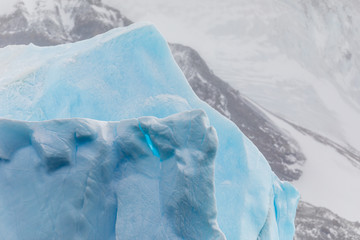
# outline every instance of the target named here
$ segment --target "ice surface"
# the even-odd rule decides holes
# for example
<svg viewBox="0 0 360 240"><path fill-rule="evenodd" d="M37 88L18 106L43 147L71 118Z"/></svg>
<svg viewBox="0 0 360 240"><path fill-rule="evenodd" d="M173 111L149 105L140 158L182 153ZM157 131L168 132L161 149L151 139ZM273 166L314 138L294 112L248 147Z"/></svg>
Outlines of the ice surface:
<svg viewBox="0 0 360 240"><path fill-rule="evenodd" d="M185 113L177 122L171 117L161 121L151 117L117 123L100 123L88 120L59 120L50 122L34 123L3 121L16 127L4 132L2 136L25 136L10 138L23 140L4 141L9 137L1 137L5 147L0 152L5 160L1 164L2 177L9 176L7 191L17 189L13 195L0 194L4 198L15 204L12 211L2 210L1 216L12 216L14 225L8 226L7 221L1 221L1 227L8 229L12 228L16 234L27 234L33 226L15 224L17 219L28 211L31 217L41 202L45 203L43 214L48 215L43 222L51 224L56 229L67 221L74 222L81 221L78 225L66 225L66 231L87 239L85 233L92 232L99 222L114 220L116 211L116 234L122 234L124 239L132 239L140 228L143 235L148 229L156 239L164 239L161 234L171 234L188 239L221 239L221 232L216 228L214 199L210 197L212 190L208 176L213 174L207 158L214 155L214 139L203 138L204 132L198 130L198 126L208 126L205 119L198 111ZM72 44L41 48L33 46L6 47L0 50L0 65L5 66L0 73L0 116L10 119L37 121L64 118L89 118L106 121L117 121L128 118L137 118L146 115L162 118L176 113L193 109L203 109L217 131L219 144L215 162L215 190L218 225L228 239L291 239L294 231L293 223L298 194L291 185L279 181L260 152L239 130L235 125L196 97L171 55L166 42L152 25L138 24L126 28L113 30L92 39ZM132 146L119 153L120 158L128 159L118 166L117 184L108 185L107 171L112 171L114 166L107 154L114 154L105 147L112 142L120 146ZM92 196L96 199L88 205L83 201L70 201L79 194ZM72 213L64 218L53 219L53 211ZM126 137L113 140L115 134L108 127L117 124L117 135ZM73 131L73 126L85 121L87 126L78 131ZM35 168L24 159L30 158L43 169ZM17 178L10 177L18 171L28 173ZM23 193L28 193L21 202L15 200ZM137 141L141 137L145 147L138 147ZM110 239L115 237L109 229L102 229L107 232ZM74 157L74 145L78 152L83 157ZM52 187L43 187L47 181L54 182ZM37 180L40 185L22 184ZM45 236L45 231L40 228L38 237ZM89 172L94 163L98 172ZM74 190L65 190L64 184L68 184ZM72 174L77 169L85 176ZM191 124L180 119L192 118ZM214 135L213 130L209 130L205 136ZM74 143L74 138L81 142L81 147ZM113 195L111 189L123 193ZM156 209L160 209L162 214L160 219ZM184 191L169 192L185 187ZM157 180L162 171L162 182ZM99 159L108 159L96 165ZM35 186L29 194L29 186ZM35 205L27 210L22 208ZM75 210L74 206L83 206ZM158 152L161 161L156 157ZM104 211L111 208L115 211ZM147 205L143 201L152 203Z"/></svg>
<svg viewBox="0 0 360 240"><path fill-rule="evenodd" d="M217 145L216 131L208 125L206 116L202 110L181 113L161 120L151 117L147 117L116 122L99 122L94 120L76 119L39 122L23 122L0 119L1 152L0 159L0 239L92 239L225 239L217 225L214 188L214 162ZM161 157L155 156L149 147L146 136L150 136Z"/></svg>

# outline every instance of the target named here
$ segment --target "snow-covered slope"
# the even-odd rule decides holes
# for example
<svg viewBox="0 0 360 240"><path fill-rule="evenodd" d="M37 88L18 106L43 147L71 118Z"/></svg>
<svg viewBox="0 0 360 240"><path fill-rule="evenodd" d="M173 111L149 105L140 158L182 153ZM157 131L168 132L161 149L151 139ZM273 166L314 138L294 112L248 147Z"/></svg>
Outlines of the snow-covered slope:
<svg viewBox="0 0 360 240"><path fill-rule="evenodd" d="M360 223L356 223L348 221L342 218L331 212L325 208L316 207L310 204L306 203L300 201L298 208L297 214L296 225L296 231L297 233L294 239L297 240L332 240L336 239L343 240L356 240L360 239Z"/></svg>
<svg viewBox="0 0 360 240"><path fill-rule="evenodd" d="M360 182L360 177L358 165L359 163L359 155L354 156L330 140L313 132L283 120L267 112L267 116L281 129L295 138L307 159L303 167L303 173L301 177L292 183L300 190L302 199L315 205L324 207L330 209L340 216L344 216L348 219L358 221L360 210L360 186L354 183Z"/></svg>
<svg viewBox="0 0 360 240"><path fill-rule="evenodd" d="M48 1L42 0L38 1L28 0L19 0L12 3L15 5L0 17L0 47L6 46L10 42L14 44L24 44L36 42L39 45L52 45L67 42L71 42L86 39L115 27L127 25L131 21L120 15L118 11L101 3L101 1L73 0L60 0Z"/></svg>
<svg viewBox="0 0 360 240"><path fill-rule="evenodd" d="M32 120L42 120L79 117L110 121L147 115L163 117L182 111L201 108L206 112L212 125L217 129L219 144L215 165L216 206L218 211L218 224L228 239L291 239L294 232L293 222L299 193L288 183L280 182L261 153L241 132L234 124L208 105L197 98L173 58L166 42L153 25L139 24L127 28L115 29L91 39L74 43L52 47L20 46L8 46L0 50L0 64L6 64L6 70L0 74L0 116L11 119ZM204 119L196 117L194 121L178 126L170 120L165 124L155 124L154 131L150 126L154 120L140 120L140 126L154 144L164 165L171 163L167 159L177 158L177 150L171 148L184 142L186 146L192 146L192 140L199 140L201 145L206 142L206 134L195 127ZM201 178L197 178L192 165L187 171L187 162L180 159L176 166L166 166L171 169L178 168L202 182ZM191 189L194 183L189 179L167 180L167 186L182 184ZM203 155L194 149L184 153L184 157L199 160L203 159ZM185 203L181 201L168 213L181 216L175 211ZM187 196L193 200L204 204L204 198L192 199L196 196ZM175 225L181 227L185 220L180 217ZM174 140L169 144L163 139L163 135ZM59 158L63 161L62 152L55 149ZM202 225L204 221L195 219L196 223ZM44 143L45 148L55 148ZM178 131L183 134L177 135Z"/></svg>

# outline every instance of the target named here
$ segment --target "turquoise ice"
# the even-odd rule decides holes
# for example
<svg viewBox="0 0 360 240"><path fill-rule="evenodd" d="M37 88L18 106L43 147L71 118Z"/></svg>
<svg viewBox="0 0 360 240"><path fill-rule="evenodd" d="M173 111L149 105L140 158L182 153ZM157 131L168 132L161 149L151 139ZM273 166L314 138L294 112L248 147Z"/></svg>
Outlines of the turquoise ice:
<svg viewBox="0 0 360 240"><path fill-rule="evenodd" d="M137 24L126 28L115 29L89 40L52 47L20 46L8 46L0 50L0 117L7 119L29 121L39 121L55 119L86 118L109 122L145 116L152 116L163 118L176 113L197 109L205 110L210 122L198 125L214 126L218 136L218 145L215 161L215 189L218 230L212 225L214 239L221 238L220 229L228 239L292 239L294 231L294 220L298 198L298 193L290 184L279 181L260 152L240 131L235 125L198 98L194 93L173 59L166 42L154 26L147 24ZM5 160L0 161L1 176L11 176L12 172L7 170L14 162L6 159L19 158L19 152L14 157L8 148L2 148L1 153ZM159 150L160 161L162 152L166 150L157 148L158 136L150 131L146 147L153 146L153 153ZM74 163L63 160L47 167L49 171L60 168L60 172L72 168ZM4 145L8 136L26 135L31 127L27 127L15 133L1 133L0 138ZM177 138L186 139L197 132L189 127L178 132ZM10 212L5 207L0 199L0 216L9 216ZM124 222L130 235L140 227ZM66 120L71 126L73 121L89 121L89 126L98 126L97 121L83 120ZM49 174L44 177L53 177L52 181L60 181L64 175ZM147 122L136 124L136 128L146 132ZM72 132L64 124L56 127L62 132ZM54 225L57 229L66 228L65 220ZM4 220L0 220L0 233L7 227ZM33 169L28 171L33 176L43 177ZM113 207L114 197L109 196L110 203L100 202ZM20 194L22 187L12 190L15 196ZM119 236L109 234L108 239L123 239ZM48 122L34 124L42 129ZM98 128L95 135L103 134L103 128ZM45 152L37 151L36 156L44 157ZM173 229L163 228L163 232L177 232ZM106 217L111 219L115 213L110 211ZM133 209L145 207L134 203ZM1 199L6 199L5 192L1 192ZM25 143L13 143L23 148ZM90 212L86 219L94 217ZM59 142L66 144L61 136ZM80 234L79 239L88 239ZM40 194L39 201L45 201ZM59 155L64 154L55 148ZM30 200L26 203L37 204ZM144 176L139 175L139 182ZM18 208L10 209L16 212Z"/></svg>

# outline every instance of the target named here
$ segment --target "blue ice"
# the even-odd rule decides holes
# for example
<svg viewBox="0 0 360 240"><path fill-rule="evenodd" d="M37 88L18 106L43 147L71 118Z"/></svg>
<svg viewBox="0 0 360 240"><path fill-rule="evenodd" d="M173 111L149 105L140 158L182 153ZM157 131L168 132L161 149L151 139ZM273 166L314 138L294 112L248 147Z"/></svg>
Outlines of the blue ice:
<svg viewBox="0 0 360 240"><path fill-rule="evenodd" d="M139 120L144 131L150 126L156 126L146 132L150 139L149 144L155 152L149 156L133 143L134 149L126 153L133 158L139 159L134 166L124 160L124 165L113 166L111 162L99 162L108 151L95 152L111 142L114 135L109 128L95 121L87 120L56 120L36 123L3 121L14 127L3 131L0 136L1 152L0 168L1 174L0 229L9 229L0 238L17 239L21 236L33 236L28 239L48 239L48 226L58 239L88 239L101 221L116 221L117 228L115 233L104 226L98 233L105 232L108 239L134 239L140 227L139 223L149 226L141 230L159 229L154 226L160 223L162 227L157 234L173 233L178 237L183 228L191 227L183 233L192 236L184 239L198 239L193 234L197 234L196 226L200 226L201 233L212 234L201 239L222 239L222 232L230 240L247 239L292 239L294 231L294 218L299 194L289 183L281 182L273 173L264 157L253 144L235 125L198 98L194 93L173 58L165 40L152 24L136 24L126 28L115 29L91 39L75 43L52 47L20 46L9 46L0 50L0 114L2 118L27 121L40 121L56 119L85 118L105 121L105 125L115 121L150 116L161 118L195 109L205 111L208 118L202 118L197 126L214 126L218 137L218 145L215 161L215 208L208 212L212 203L207 202L201 211L209 213L201 216L193 215L196 221L186 218L171 222L182 208L176 204L171 206L170 224L164 224L156 218L158 209L163 209L172 196L162 194L161 187L167 191L178 188L181 184L199 183L185 180L174 181L171 174L163 181L167 183L160 186L158 180L159 172L153 171L157 151L163 162L161 168L177 171L181 166L170 165L164 166L166 159L176 156L174 147L159 136L167 135L169 130L152 117ZM189 125L180 127L176 122L164 120L169 128L178 133L173 143L185 143L199 134L195 126ZM119 196L114 195L107 183L106 172L118 167L122 181L110 187L126 193ZM85 142L78 146L68 136L71 127L82 121L89 122L79 135ZM199 164L192 156L203 155L197 149L185 149L180 155L193 159L192 164ZM204 200L212 202L212 198L193 198L188 194L185 203L198 204ZM199 186L186 185L190 192L203 191L204 183ZM88 203L76 194L93 196L95 200ZM25 215L39 220L37 226L26 220ZM149 208L153 212L142 215L132 214L135 210L139 212L145 211ZM78 148L83 157L74 157L74 146ZM137 123L132 128L134 132L125 130L131 135L140 129ZM75 238L63 237L66 232L79 235ZM150 201L150 205L139 205L144 198ZM31 229L38 229L37 235L31 235ZM158 192L165 201L156 200ZM88 176L91 167L98 170ZM61 212L71 214L55 218ZM100 182L93 180L104 177ZM105 210L98 216L99 209ZM46 131L48 125L54 128ZM143 182L149 182L145 189ZM41 213L36 212L43 205ZM76 225L68 225L69 220ZM182 226L191 223L195 226ZM129 198L137 200L130 203ZM202 169L197 166L191 169ZM64 186L71 186L70 190Z"/></svg>

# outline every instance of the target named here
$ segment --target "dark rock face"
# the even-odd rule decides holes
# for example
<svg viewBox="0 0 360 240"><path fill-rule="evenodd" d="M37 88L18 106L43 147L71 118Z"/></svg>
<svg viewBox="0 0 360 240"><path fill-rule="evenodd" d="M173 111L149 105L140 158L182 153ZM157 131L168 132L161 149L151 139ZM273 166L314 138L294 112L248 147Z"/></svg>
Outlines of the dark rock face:
<svg viewBox="0 0 360 240"><path fill-rule="evenodd" d="M356 222L351 222L344 219L338 216L325 208L320 207L316 207L308 203L300 201L298 206L297 215L295 223L296 227L296 233L295 240L360 240L360 223Z"/></svg>
<svg viewBox="0 0 360 240"><path fill-rule="evenodd" d="M61 39L58 40L50 38L45 34L37 30L33 27L31 27L29 22L24 11L19 7L13 14L6 16L0 17L0 48L10 44L27 44L36 42L39 46L61 44ZM52 25L48 23L44 23L44 25Z"/></svg>
<svg viewBox="0 0 360 240"><path fill-rule="evenodd" d="M132 22L126 18L121 15L117 10L102 4L101 1L91 1L90 5L88 4L84 4L79 7L75 10L76 14L74 14L74 28L71 30L70 35L72 37L72 41L84 40L105 32L116 27L130 25ZM102 13L98 13L95 9L91 7L90 8L91 4L99 8L101 8L108 13L108 17ZM103 18L110 18L109 21L104 21Z"/></svg>
<svg viewBox="0 0 360 240"><path fill-rule="evenodd" d="M305 161L305 158L294 139L282 131L263 114L261 110L211 71L205 62L195 50L179 44L170 44L174 57L181 69L184 73L194 91L199 97L225 116L232 120L259 149L265 156L273 170L281 179L290 181L299 179L302 173L301 168ZM76 0L70 1L54 0L56 6L52 9L39 9L31 15L20 1L14 12L5 16L0 16L0 47L17 44L27 44L31 43L41 46L49 46L86 39L116 27L126 26L132 23L117 10L105 5L99 0ZM318 239L322 240L333 239L342 240L346 239L355 240L360 240L360 224L347 221L324 208L314 206L304 202L300 202L295 223L296 227L295 240L307 240ZM356 153L357 157L353 156L354 152L344 151L341 146L334 145L328 141L324 144L332 146L338 151L349 157L354 163L360 163L360 154ZM302 133L313 136L317 141L324 142L322 137L298 126L294 126ZM0 156L0 162L7 159ZM63 16L70 16L70 20Z"/></svg>
<svg viewBox="0 0 360 240"><path fill-rule="evenodd" d="M40 4L30 13L23 2L17 3L15 12L4 16L0 16L0 48L10 44L27 44L32 43L41 46L57 45L58 44L83 40L104 32L116 27L128 25L132 22L121 15L119 11L103 4L99 1L88 1L84 0L70 1L63 1L55 0L52 8L40 7Z"/></svg>

